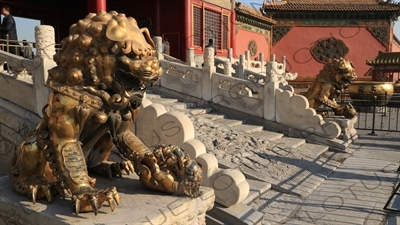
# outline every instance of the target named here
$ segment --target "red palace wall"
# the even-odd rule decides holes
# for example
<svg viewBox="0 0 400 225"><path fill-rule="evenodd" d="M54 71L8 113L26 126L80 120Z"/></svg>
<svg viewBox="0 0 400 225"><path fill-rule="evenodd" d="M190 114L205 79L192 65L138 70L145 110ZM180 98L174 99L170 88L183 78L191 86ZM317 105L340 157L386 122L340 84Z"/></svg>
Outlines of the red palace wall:
<svg viewBox="0 0 400 225"><path fill-rule="evenodd" d="M255 57L259 57L259 53L263 52L264 54L264 61L269 60L270 49L269 44L267 41L267 38L265 34L261 34L254 32L242 29L238 29L236 35L236 54L235 58L238 58L240 54L245 54L245 51L248 50L248 45L251 40L254 40L257 44L257 52L255 56L251 56L251 60L254 60Z"/></svg>
<svg viewBox="0 0 400 225"><path fill-rule="evenodd" d="M392 52L400 52L400 46L394 43L392 45Z"/></svg>
<svg viewBox="0 0 400 225"><path fill-rule="evenodd" d="M356 70L357 76L362 77L370 68L370 66L366 65L366 59L372 59L377 56L379 50L386 52L386 47L378 40L365 27L293 27L273 48L273 54L277 55L277 60L280 60L282 56L286 56L287 60L287 69L291 72L297 72L299 77L315 77L323 67L323 64L315 60L311 54L310 50L318 40L323 38L334 37L343 41L349 49L349 50L345 57L351 60Z"/></svg>

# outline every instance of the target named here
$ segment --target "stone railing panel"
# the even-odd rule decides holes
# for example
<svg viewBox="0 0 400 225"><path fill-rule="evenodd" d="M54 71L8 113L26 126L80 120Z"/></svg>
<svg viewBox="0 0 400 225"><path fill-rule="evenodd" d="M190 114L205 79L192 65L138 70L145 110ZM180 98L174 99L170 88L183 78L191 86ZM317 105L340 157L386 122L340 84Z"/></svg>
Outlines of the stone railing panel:
<svg viewBox="0 0 400 225"><path fill-rule="evenodd" d="M16 79L12 76L8 74L0 72L0 95L1 97L10 101L28 110L35 112L36 110L36 105L34 99L32 99L32 96L35 96L35 91L32 84L27 82L28 81L23 81Z"/></svg>
<svg viewBox="0 0 400 225"><path fill-rule="evenodd" d="M352 129L344 129L335 121L325 121L312 109L308 108L308 100L301 96L295 95L293 87L286 82L297 78L297 73L290 73L286 71L286 57L282 57L281 62L278 62L273 54L271 61L264 61L264 56L261 54L258 61L249 60L248 52L237 59L232 57L232 50L228 49L228 58L214 57L214 53L212 48L205 48L203 58L204 66L200 68L193 68L197 70L199 74L198 82L202 85L194 85L193 81L185 82L171 78L171 76L182 77L182 74L190 74L189 69L180 70L171 62L162 63L166 69L166 76L162 77L166 82L161 84L163 87L219 105L284 125L279 128L283 132L289 131L290 135L299 136L313 142L326 144L335 148L346 148L351 142L357 138L356 132ZM194 65L195 60L190 59L187 65ZM194 49L188 49L189 54L194 55ZM260 68L251 69L252 65ZM307 136L301 135L308 132ZM345 140L341 140L343 136Z"/></svg>
<svg viewBox="0 0 400 225"><path fill-rule="evenodd" d="M40 121L40 119L36 114L13 103L0 97L0 165L11 165L11 161L14 155L14 151L20 143L32 133L35 129ZM0 174L7 174L9 171L9 166L0 166Z"/></svg>
<svg viewBox="0 0 400 225"><path fill-rule="evenodd" d="M181 64L163 60L160 60L160 64L162 67L164 72L160 82L163 87L170 89L175 90L179 92L186 93L194 97L201 98L202 96L202 82L201 69Z"/></svg>
<svg viewBox="0 0 400 225"><path fill-rule="evenodd" d="M4 81L0 88L0 97L8 100L26 109L36 113L40 116L42 116L42 107L47 104L49 93L48 88L44 85L47 78L48 70L57 65L53 60L55 49L54 28L46 25L35 26L36 51L37 49L36 56L33 61L4 51L0 51L0 58L1 76L0 80ZM12 68L5 72L2 65L7 62L8 67Z"/></svg>
<svg viewBox="0 0 400 225"><path fill-rule="evenodd" d="M276 89L276 122L280 123L299 130L303 131L305 137L311 135L319 135L330 139L334 139L338 137L341 133L341 129L339 125L335 122L325 122L321 116L317 114L314 109L310 108L308 101L304 96L300 95L296 95L292 92Z"/></svg>
<svg viewBox="0 0 400 225"><path fill-rule="evenodd" d="M263 116L263 103L261 100L263 95L264 89L262 85L249 81L233 77L229 77L224 75L214 73L212 79L212 102L220 105L261 117Z"/></svg>

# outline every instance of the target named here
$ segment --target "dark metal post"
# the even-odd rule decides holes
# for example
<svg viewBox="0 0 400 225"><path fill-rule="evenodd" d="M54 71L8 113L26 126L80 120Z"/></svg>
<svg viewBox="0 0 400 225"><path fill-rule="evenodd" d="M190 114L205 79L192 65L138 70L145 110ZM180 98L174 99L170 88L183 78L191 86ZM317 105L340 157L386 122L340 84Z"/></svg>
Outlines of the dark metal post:
<svg viewBox="0 0 400 225"><path fill-rule="evenodd" d="M372 124L373 122L372 126L372 130L371 133L367 134L369 135L376 136L378 135L375 133L375 120L376 112L375 114L376 110L376 103L377 97L375 94L373 97L373 113Z"/></svg>
<svg viewBox="0 0 400 225"><path fill-rule="evenodd" d="M383 116L386 116L387 108L386 104L387 105L386 99L387 101L387 91L385 91L385 95L384 108L384 112Z"/></svg>
<svg viewBox="0 0 400 225"><path fill-rule="evenodd" d="M10 35L6 34L6 49L9 54L9 36Z"/></svg>

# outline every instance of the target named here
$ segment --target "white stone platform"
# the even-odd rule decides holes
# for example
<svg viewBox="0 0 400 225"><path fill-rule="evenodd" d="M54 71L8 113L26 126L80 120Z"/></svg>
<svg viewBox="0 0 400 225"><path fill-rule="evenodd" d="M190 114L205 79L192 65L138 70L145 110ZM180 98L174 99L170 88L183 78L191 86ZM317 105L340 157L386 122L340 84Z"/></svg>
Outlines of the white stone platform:
<svg viewBox="0 0 400 225"><path fill-rule="evenodd" d="M46 199L39 200L34 204L30 202L27 196L16 193L12 188L8 176L0 177L0 224L24 224L35 225L50 224L54 225L67 224L77 224L81 225L98 224L111 224L115 225L122 224L126 225L147 224L182 224L205 225L205 217L206 211L210 210L214 205L215 196L213 189L201 186L202 196L194 199L164 194L148 190L142 185L135 174L133 175L125 175L121 178L114 178L111 181L107 179L97 177L97 188L103 188L115 186L119 193L121 201L120 205L116 206L113 213L105 202L100 209L97 216L92 213L80 213L77 217L72 210L72 201L67 198L65 200L58 196L54 196L53 201L49 204Z"/></svg>

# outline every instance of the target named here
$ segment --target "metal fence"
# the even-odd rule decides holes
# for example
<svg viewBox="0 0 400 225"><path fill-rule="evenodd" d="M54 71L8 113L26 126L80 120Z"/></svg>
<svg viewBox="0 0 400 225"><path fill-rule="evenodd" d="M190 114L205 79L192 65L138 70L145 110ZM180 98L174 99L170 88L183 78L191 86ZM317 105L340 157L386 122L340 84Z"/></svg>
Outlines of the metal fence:
<svg viewBox="0 0 400 225"><path fill-rule="evenodd" d="M32 48L31 49L34 54L36 51L36 44L37 43L24 40L14 40L4 39L0 39L0 50L2 50L19 56L27 58L33 59L34 55L35 54L29 55L24 54L24 49L28 48ZM61 48L61 44L55 44L55 50L60 52Z"/></svg>
<svg viewBox="0 0 400 225"><path fill-rule="evenodd" d="M400 93L386 94L382 95L372 94L367 95L365 94L352 94L351 96L346 92L341 94L338 102L340 104L351 104L355 108L357 112L358 120L355 128L365 130L371 130L371 134L375 134L375 131L386 131L399 132L400 130L399 120L400 103Z"/></svg>

